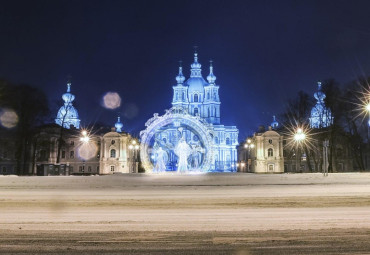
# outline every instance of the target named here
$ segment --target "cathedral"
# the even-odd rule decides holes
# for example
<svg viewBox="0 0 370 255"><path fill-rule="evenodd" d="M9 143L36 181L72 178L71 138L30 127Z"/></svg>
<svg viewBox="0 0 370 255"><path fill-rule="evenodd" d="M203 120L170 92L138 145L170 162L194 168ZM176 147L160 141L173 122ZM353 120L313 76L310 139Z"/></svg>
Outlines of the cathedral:
<svg viewBox="0 0 370 255"><path fill-rule="evenodd" d="M176 78L176 83L173 87L172 107L162 117L155 113L153 118L149 119L146 124L147 129L141 132L141 159L146 170L156 172L172 171L185 172L231 172L236 171L237 152L236 147L238 144L238 130L236 126L226 126L221 124L221 116L220 109L221 103L219 95L219 87L216 83L216 76L214 75L212 61L210 64L207 80L203 79L201 65L198 61L198 53L194 52L194 61L191 65L190 76L186 81L181 65L179 68L179 72Z"/></svg>

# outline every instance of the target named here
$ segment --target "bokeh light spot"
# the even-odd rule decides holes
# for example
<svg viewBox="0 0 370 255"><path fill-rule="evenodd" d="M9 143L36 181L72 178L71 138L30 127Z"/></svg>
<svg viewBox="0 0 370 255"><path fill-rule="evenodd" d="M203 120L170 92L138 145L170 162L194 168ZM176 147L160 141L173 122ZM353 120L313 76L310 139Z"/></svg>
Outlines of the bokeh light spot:
<svg viewBox="0 0 370 255"><path fill-rule="evenodd" d="M96 156L98 151L98 148L95 142L89 141L91 142L86 142L82 143L78 149L78 153L79 157L83 160L88 160Z"/></svg>
<svg viewBox="0 0 370 255"><path fill-rule="evenodd" d="M8 128L13 128L17 125L18 121L18 116L14 110L8 109L2 109L0 112L0 123L3 127Z"/></svg>
<svg viewBox="0 0 370 255"><path fill-rule="evenodd" d="M121 103L121 98L118 93L114 92L107 92L103 97L103 106L106 108L111 109L115 109L119 107L120 107Z"/></svg>

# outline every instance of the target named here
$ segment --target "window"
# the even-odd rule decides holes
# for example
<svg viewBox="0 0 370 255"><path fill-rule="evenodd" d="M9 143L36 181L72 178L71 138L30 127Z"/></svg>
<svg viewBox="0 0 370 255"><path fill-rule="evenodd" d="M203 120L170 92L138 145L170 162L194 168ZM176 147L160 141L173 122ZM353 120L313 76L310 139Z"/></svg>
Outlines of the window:
<svg viewBox="0 0 370 255"><path fill-rule="evenodd" d="M268 167L268 171L274 171L274 165L273 164L269 164Z"/></svg>
<svg viewBox="0 0 370 255"><path fill-rule="evenodd" d="M111 166L111 171L114 172L114 166Z"/></svg>
<svg viewBox="0 0 370 255"><path fill-rule="evenodd" d="M97 166L96 170L97 168L97 172L99 172L99 166Z"/></svg>
<svg viewBox="0 0 370 255"><path fill-rule="evenodd" d="M70 151L70 158L73 159L74 157L74 151Z"/></svg>
<svg viewBox="0 0 370 255"><path fill-rule="evenodd" d="M268 143L269 141L269 144L272 144L272 139L269 139Z"/></svg>
<svg viewBox="0 0 370 255"><path fill-rule="evenodd" d="M268 157L273 157L273 149L271 148L269 149L268 150Z"/></svg>
<svg viewBox="0 0 370 255"><path fill-rule="evenodd" d="M208 101L210 98L210 93L208 91L207 96Z"/></svg>
<svg viewBox="0 0 370 255"><path fill-rule="evenodd" d="M79 166L79 172L84 172L84 166Z"/></svg>
<svg viewBox="0 0 370 255"><path fill-rule="evenodd" d="M66 155L65 156L65 151L63 149L62 154L62 156L60 156L64 159Z"/></svg>
<svg viewBox="0 0 370 255"><path fill-rule="evenodd" d="M230 145L231 143L230 142L230 138L226 138L226 145Z"/></svg>
<svg viewBox="0 0 370 255"><path fill-rule="evenodd" d="M198 108L194 108L194 115L198 114Z"/></svg>
<svg viewBox="0 0 370 255"><path fill-rule="evenodd" d="M219 140L218 137L215 137L215 143L218 144L219 144Z"/></svg>
<svg viewBox="0 0 370 255"><path fill-rule="evenodd" d="M182 92L182 100L185 100L185 94L186 93Z"/></svg>
<svg viewBox="0 0 370 255"><path fill-rule="evenodd" d="M74 141L72 139L70 142L71 147L72 146L74 145Z"/></svg>
<svg viewBox="0 0 370 255"><path fill-rule="evenodd" d="M2 172L5 173L7 172L7 170L5 166L2 167Z"/></svg>
<svg viewBox="0 0 370 255"><path fill-rule="evenodd" d="M178 93L176 93L175 99L177 102L178 98Z"/></svg>
<svg viewBox="0 0 370 255"><path fill-rule="evenodd" d="M212 116L211 115L210 112L210 108L208 108L208 117Z"/></svg>
<svg viewBox="0 0 370 255"><path fill-rule="evenodd" d="M88 172L91 172L92 170L91 166L88 166Z"/></svg>
<svg viewBox="0 0 370 255"><path fill-rule="evenodd" d="M194 102L198 102L198 94L194 94Z"/></svg>
<svg viewBox="0 0 370 255"><path fill-rule="evenodd" d="M73 172L73 166L69 166L69 169L70 173Z"/></svg>
<svg viewBox="0 0 370 255"><path fill-rule="evenodd" d="M112 140L111 143L112 145L115 144L115 140Z"/></svg>
<svg viewBox="0 0 370 255"><path fill-rule="evenodd" d="M110 156L111 158L115 158L116 156L116 150L114 149L113 148L110 152Z"/></svg>

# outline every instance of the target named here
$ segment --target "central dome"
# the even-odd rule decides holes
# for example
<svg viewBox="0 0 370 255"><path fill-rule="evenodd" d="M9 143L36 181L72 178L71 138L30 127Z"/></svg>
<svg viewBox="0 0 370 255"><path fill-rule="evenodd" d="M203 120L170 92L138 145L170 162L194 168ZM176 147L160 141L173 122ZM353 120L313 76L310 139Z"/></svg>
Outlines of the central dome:
<svg viewBox="0 0 370 255"><path fill-rule="evenodd" d="M204 93L204 86L208 85L207 84L207 82L202 78L204 77L191 77L187 80L186 85L188 85L188 92L189 94L196 93Z"/></svg>

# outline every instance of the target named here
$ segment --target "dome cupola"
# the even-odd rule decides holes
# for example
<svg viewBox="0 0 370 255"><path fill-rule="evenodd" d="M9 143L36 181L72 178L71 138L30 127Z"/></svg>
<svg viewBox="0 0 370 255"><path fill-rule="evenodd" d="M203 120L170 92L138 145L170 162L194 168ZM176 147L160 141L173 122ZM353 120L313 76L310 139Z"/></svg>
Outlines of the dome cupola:
<svg viewBox="0 0 370 255"><path fill-rule="evenodd" d="M118 115L117 122L116 121L115 126L116 132L121 133L122 131L123 125L120 120L120 118Z"/></svg>
<svg viewBox="0 0 370 255"><path fill-rule="evenodd" d="M208 85L207 84L207 83L204 79L201 74L201 65L198 61L198 55L196 51L194 54L194 61L191 65L191 71L190 78L187 80L186 85L188 85L188 91L189 95L192 94L199 93L204 94L204 86Z"/></svg>
<svg viewBox="0 0 370 255"><path fill-rule="evenodd" d="M323 101L326 97L325 93L323 92L322 91L322 86L321 82L318 82L318 90L315 94L314 92L314 97L319 101L323 102Z"/></svg>
<svg viewBox="0 0 370 255"><path fill-rule="evenodd" d="M185 80L185 77L182 72L182 68L181 63L179 67L179 72L177 76L176 75L176 80L178 84L183 84Z"/></svg>
<svg viewBox="0 0 370 255"><path fill-rule="evenodd" d="M278 128L279 124L276 120L275 114L273 117L273 122L271 123L271 127L274 129Z"/></svg>
<svg viewBox="0 0 370 255"><path fill-rule="evenodd" d="M211 59L210 64L210 72L208 76L207 75L207 79L210 84L214 84L216 80L216 77L213 73L213 64L212 66L213 61Z"/></svg>

